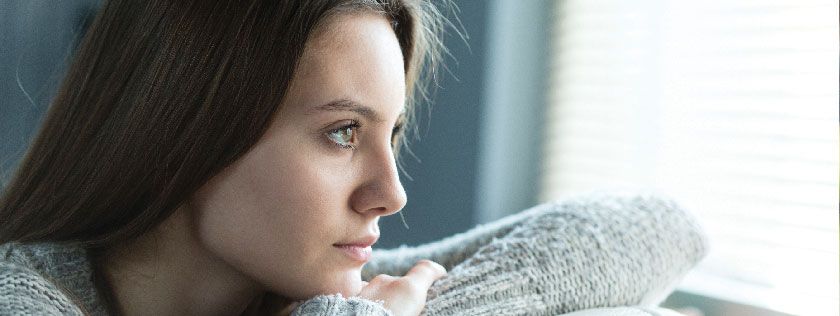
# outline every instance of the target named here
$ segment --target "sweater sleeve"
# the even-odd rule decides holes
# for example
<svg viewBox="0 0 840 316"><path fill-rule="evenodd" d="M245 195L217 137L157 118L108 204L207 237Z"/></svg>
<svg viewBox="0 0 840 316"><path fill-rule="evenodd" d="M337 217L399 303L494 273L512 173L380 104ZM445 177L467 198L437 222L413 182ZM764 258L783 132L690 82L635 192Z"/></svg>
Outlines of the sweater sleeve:
<svg viewBox="0 0 840 316"><path fill-rule="evenodd" d="M649 307L659 304L673 289L678 281L707 253L707 243L704 234L693 217L674 202L654 195L609 195L595 194L541 205L526 211L528 218L523 218L508 234L492 240L451 270L448 276L435 283L429 291L424 315L489 314L499 310L515 311L516 315L554 315L598 307L637 306Z"/></svg>
<svg viewBox="0 0 840 316"><path fill-rule="evenodd" d="M0 264L0 315L83 315L82 310L67 297L53 284L37 273L26 268L5 262Z"/></svg>
<svg viewBox="0 0 840 316"><path fill-rule="evenodd" d="M497 221L437 242L416 247L402 247L377 253L364 276L368 277L380 273L402 275L416 260L427 258L443 264L450 273L438 281L429 289L424 315L463 315L490 314L503 310L515 315L553 315L591 308L634 305L652 306L661 302L686 272L705 256L707 245L703 232L692 216L672 201L653 195L594 194L543 204Z"/></svg>

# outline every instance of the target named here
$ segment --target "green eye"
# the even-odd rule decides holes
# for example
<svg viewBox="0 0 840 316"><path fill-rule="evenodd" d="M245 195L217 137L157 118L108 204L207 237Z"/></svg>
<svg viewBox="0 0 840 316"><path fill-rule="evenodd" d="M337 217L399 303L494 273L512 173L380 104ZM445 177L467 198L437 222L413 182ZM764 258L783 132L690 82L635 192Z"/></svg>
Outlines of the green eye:
<svg viewBox="0 0 840 316"><path fill-rule="evenodd" d="M342 148L348 149L352 149L355 138L355 129L358 128L358 124L354 123L353 124L347 125L331 131L328 133L328 137L331 141L337 145Z"/></svg>

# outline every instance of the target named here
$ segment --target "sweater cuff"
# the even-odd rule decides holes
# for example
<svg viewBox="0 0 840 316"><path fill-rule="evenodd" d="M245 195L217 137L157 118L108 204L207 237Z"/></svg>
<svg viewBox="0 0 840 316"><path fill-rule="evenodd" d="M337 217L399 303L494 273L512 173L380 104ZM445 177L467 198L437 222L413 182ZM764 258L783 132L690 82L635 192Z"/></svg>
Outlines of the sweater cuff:
<svg viewBox="0 0 840 316"><path fill-rule="evenodd" d="M329 295L318 295L304 302L293 311L292 316L350 316L354 315L367 316L393 316L392 312L385 308L382 301L374 301L359 297L352 297L344 298L340 293Z"/></svg>

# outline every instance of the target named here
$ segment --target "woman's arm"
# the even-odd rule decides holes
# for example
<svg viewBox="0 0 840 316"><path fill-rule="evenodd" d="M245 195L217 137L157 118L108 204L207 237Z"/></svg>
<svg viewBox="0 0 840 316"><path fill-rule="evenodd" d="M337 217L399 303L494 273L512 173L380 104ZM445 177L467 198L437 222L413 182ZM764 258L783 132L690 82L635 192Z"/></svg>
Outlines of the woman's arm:
<svg viewBox="0 0 840 316"><path fill-rule="evenodd" d="M426 258L437 261L449 268L449 274L431 287L424 315L487 314L502 310L524 315L554 315L588 308L633 305L654 305L660 303L684 274L706 254L707 244L703 233L692 216L671 201L652 195L611 195L595 194L541 205L504 219L434 243L412 248L404 247L375 254L381 256L366 271L368 276L378 273L399 274L405 265L417 259Z"/></svg>

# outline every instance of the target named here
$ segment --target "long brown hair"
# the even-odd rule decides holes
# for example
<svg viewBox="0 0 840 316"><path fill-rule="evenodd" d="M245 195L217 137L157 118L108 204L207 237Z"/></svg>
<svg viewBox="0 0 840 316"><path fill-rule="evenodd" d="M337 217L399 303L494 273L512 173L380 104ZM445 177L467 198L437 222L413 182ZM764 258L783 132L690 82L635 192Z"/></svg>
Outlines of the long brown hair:
<svg viewBox="0 0 840 316"><path fill-rule="evenodd" d="M409 107L423 94L423 81L433 72L442 48L438 35L444 21L432 3L420 0L298 0L209 1L201 0L107 0L87 32L38 133L0 198L0 242L60 241L81 243L90 249L106 249L136 237L156 227L205 182L248 151L262 135L281 102L309 34L331 14L356 10L380 12L391 21L404 55Z"/></svg>

